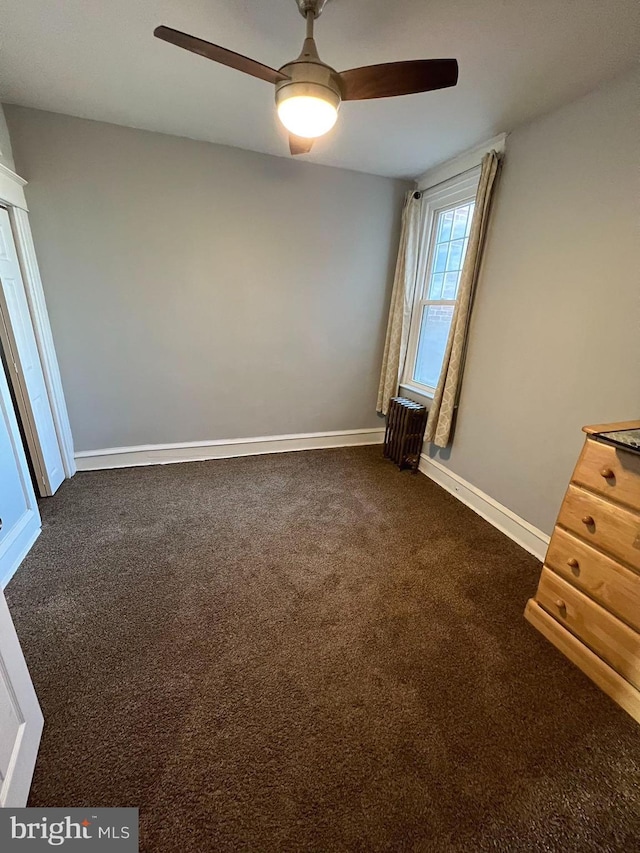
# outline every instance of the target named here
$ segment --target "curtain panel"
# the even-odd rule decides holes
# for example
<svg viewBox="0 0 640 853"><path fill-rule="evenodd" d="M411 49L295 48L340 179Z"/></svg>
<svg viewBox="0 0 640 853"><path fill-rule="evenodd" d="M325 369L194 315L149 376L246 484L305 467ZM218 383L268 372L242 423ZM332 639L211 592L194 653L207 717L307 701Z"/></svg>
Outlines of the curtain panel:
<svg viewBox="0 0 640 853"><path fill-rule="evenodd" d="M499 157L495 151L490 151L483 158L468 246L463 266L456 304L439 380L429 412L425 440L443 448L450 444L452 424L459 397L466 350L472 303L480 268L494 186L499 166Z"/></svg>
<svg viewBox="0 0 640 853"><path fill-rule="evenodd" d="M376 408L379 413L387 414L390 399L397 394L401 375L404 369L407 352L411 318L416 289L421 241L422 213L422 194L411 190L405 197L402 215L401 236L392 292L390 310L385 342L382 367Z"/></svg>

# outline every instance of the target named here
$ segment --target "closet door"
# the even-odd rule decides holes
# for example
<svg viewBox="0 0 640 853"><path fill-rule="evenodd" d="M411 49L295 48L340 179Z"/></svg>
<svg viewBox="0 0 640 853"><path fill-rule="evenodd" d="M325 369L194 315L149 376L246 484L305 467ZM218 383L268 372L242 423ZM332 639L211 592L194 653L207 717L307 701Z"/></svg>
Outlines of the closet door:
<svg viewBox="0 0 640 853"><path fill-rule="evenodd" d="M43 717L4 596L0 591L0 807L22 807L26 805L43 726Z"/></svg>
<svg viewBox="0 0 640 853"><path fill-rule="evenodd" d="M40 530L40 519L35 496L6 378L0 363L0 588L5 586L39 534Z"/></svg>
<svg viewBox="0 0 640 853"><path fill-rule="evenodd" d="M3 593L0 590L0 807L23 807L26 803L43 726L43 718ZM40 532L40 517L9 389L3 368L0 363L0 587L5 586Z"/></svg>
<svg viewBox="0 0 640 853"><path fill-rule="evenodd" d="M0 207L0 343L4 352L7 368L17 404L38 488L42 496L53 495L64 479L64 470L52 413L50 405L13 236L8 211Z"/></svg>

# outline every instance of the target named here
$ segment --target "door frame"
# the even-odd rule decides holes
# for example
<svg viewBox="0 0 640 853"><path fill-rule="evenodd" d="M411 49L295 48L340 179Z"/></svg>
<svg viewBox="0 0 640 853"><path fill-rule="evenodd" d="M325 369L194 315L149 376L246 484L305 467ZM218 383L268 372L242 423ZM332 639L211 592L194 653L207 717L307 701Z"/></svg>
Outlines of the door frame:
<svg viewBox="0 0 640 853"><path fill-rule="evenodd" d="M73 441L55 348L29 220L29 215L24 190L27 181L0 162L0 204L7 208L28 304L29 316L21 317L22 321L33 328L58 444L66 478L72 477L76 471Z"/></svg>

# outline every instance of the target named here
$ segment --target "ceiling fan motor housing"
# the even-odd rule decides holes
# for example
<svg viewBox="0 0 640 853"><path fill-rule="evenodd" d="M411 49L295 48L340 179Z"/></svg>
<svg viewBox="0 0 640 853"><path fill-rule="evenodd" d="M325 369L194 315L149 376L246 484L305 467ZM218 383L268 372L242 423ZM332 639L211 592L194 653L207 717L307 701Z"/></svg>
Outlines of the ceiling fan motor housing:
<svg viewBox="0 0 640 853"><path fill-rule="evenodd" d="M329 0L296 0L300 13L306 18L308 14L312 14L314 18L319 17L322 12L324 7Z"/></svg>
<svg viewBox="0 0 640 853"><path fill-rule="evenodd" d="M279 105L282 101L292 97L303 96L319 98L332 104L337 111L342 99L339 78L334 69L320 62L296 60L278 69L289 78L276 83L276 104Z"/></svg>

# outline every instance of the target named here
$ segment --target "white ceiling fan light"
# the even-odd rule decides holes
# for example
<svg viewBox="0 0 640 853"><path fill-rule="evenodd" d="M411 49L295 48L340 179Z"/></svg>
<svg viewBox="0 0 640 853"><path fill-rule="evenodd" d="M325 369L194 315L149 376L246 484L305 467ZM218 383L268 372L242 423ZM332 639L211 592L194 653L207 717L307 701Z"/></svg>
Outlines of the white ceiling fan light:
<svg viewBox="0 0 640 853"><path fill-rule="evenodd" d="M320 60L313 36L314 21L322 12L328 0L295 0L300 12L306 20L306 36L300 55L277 70L230 50L165 26L159 26L153 31L156 37L209 59L233 68L275 85L276 106L279 119L289 133L289 146L292 155L308 153L313 145L313 140L329 132L336 122L341 101L384 98L430 91L457 85L458 67L455 59L410 60L355 68L340 73Z"/></svg>
<svg viewBox="0 0 640 853"><path fill-rule="evenodd" d="M279 119L285 128L290 132L299 137L313 139L324 135L335 125L338 114L338 106L331 103L324 97L305 94L291 95L279 101L277 109Z"/></svg>

